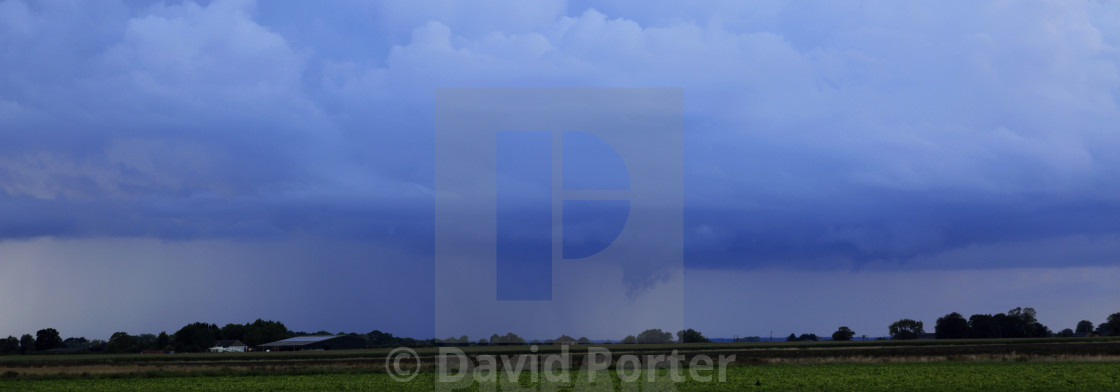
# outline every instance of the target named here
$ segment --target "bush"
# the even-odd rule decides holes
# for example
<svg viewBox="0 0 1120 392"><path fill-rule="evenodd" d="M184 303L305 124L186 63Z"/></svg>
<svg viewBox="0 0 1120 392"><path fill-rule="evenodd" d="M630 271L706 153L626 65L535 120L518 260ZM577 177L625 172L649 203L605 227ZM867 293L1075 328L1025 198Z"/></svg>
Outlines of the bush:
<svg viewBox="0 0 1120 392"><path fill-rule="evenodd" d="M889 328L891 338L897 340L916 339L921 335L925 333L922 322L909 319L902 319L890 325Z"/></svg>
<svg viewBox="0 0 1120 392"><path fill-rule="evenodd" d="M855 332L846 326L840 326L837 331L832 334L832 340L837 341L850 341L855 336Z"/></svg>
<svg viewBox="0 0 1120 392"><path fill-rule="evenodd" d="M690 329L680 331L677 333L678 337L678 341L682 343L705 343L709 342L709 339L705 338L700 332L690 328Z"/></svg>
<svg viewBox="0 0 1120 392"><path fill-rule="evenodd" d="M639 334L636 339L638 344L660 344L672 342L672 333L660 330L661 329L648 329Z"/></svg>

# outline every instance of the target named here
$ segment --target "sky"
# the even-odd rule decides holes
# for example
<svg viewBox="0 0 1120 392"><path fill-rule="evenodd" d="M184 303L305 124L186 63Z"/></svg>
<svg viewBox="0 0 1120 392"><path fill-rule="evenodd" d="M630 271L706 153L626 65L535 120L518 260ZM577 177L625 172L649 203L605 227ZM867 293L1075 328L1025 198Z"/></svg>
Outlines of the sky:
<svg viewBox="0 0 1120 392"><path fill-rule="evenodd" d="M1120 5L1114 1L714 1L697 4L637 1L538 1L285 2L108 0L95 2L0 0L0 335L19 335L52 326L64 335L106 339L112 332L169 333L191 322L242 323L260 318L280 320L293 330L386 331L409 337L435 335L435 90L439 88L675 88L682 93L683 267L661 282L683 292L682 324L716 337L801 333L828 335L842 324L869 336L886 335L888 324L906 316L932 325L944 313L998 313L1019 306L1036 308L1041 322L1057 332L1085 318L1097 324L1120 309ZM618 339L641 329L617 325L595 339ZM587 314L609 318L609 309L589 309Z"/></svg>

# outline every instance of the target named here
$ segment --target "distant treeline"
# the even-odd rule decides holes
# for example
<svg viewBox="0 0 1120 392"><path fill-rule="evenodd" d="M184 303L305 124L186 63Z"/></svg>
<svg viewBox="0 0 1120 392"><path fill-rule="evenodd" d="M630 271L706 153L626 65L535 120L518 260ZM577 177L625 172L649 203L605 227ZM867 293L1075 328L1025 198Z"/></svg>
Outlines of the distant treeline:
<svg viewBox="0 0 1120 392"><path fill-rule="evenodd" d="M23 354L48 351L110 353L135 353L146 351L206 352L220 340L238 340L250 347L294 337L313 335L337 335L326 331L310 332L290 331L282 322L259 320L244 324L229 323L223 327L202 322L188 324L172 334L167 333L131 335L125 332L116 332L107 340L89 340L83 337L73 337L61 340L59 331L53 328L40 329L34 336L26 334L19 338L12 336L0 340L0 354ZM436 339L421 340L396 337L389 333L374 330L366 334L350 333L336 333L361 337L367 341L367 347L391 347L402 346L419 347L437 345Z"/></svg>
<svg viewBox="0 0 1120 392"><path fill-rule="evenodd" d="M1120 336L1120 313L1115 313L1108 316L1105 321L1095 327L1092 322L1085 320L1079 321L1074 329L1067 328L1055 333L1048 327L1038 322L1036 310L1030 307L1024 308L1016 307L1005 313L991 314L974 314L967 319L959 313L953 312L937 319L932 334L926 332L924 322L910 319L902 319L888 325L889 337L898 340L925 338L944 339L1035 338L1050 337L1099 336ZM844 325L832 334L832 340L845 341L853 339L856 333ZM817 341L821 339L814 334L803 334L799 336L791 333L786 341Z"/></svg>
<svg viewBox="0 0 1120 392"><path fill-rule="evenodd" d="M282 322L258 319L254 322L243 324L230 323L222 327L202 322L188 324L172 334L167 333L131 335L125 332L116 332L107 340L89 340L83 337L61 338L60 332L53 328L40 329L34 336L26 334L19 338L12 336L0 340L0 354L24 354L48 351L115 353L133 353L148 351L206 352L220 340L238 340L250 347L294 337L313 335L350 335L364 339L368 348L408 346L418 347L452 345L465 346L546 344L590 344L590 339L583 337L577 339L564 335L554 339L528 341L513 333L474 340L466 336L437 339L418 339L402 337L376 330L364 334L320 331L311 333L290 331ZM1005 313L991 314L975 314L966 319L961 314L953 312L937 319L933 334L927 334L922 321L902 319L888 326L891 339L916 339L925 337L940 339L970 339L1095 336L1120 336L1120 313L1113 313L1097 326L1087 320L1082 320L1073 328L1066 328L1056 333L1037 321L1037 312L1032 308L1016 308ZM672 333L658 329L648 329L636 335L627 336L618 342L624 344L700 343L710 341L695 329L678 330L675 341ZM842 326L831 335L834 341L851 341L857 333L846 326ZM799 336L791 332L786 341L817 341L821 338L811 333L803 333ZM759 342L761 338L752 336L738 339L734 342Z"/></svg>
<svg viewBox="0 0 1120 392"><path fill-rule="evenodd" d="M1078 321L1075 329L1067 328L1055 333L1048 327L1038 322L1036 310L1030 307L1024 308L1016 307L1005 313L991 314L974 314L966 319L959 313L953 312L937 319L934 330L934 339L962 339L1019 338L1093 336L1108 336L1120 333L1120 312L1110 315L1094 329L1093 323L1087 320ZM914 339L925 333L922 322L904 319L889 325L891 339Z"/></svg>

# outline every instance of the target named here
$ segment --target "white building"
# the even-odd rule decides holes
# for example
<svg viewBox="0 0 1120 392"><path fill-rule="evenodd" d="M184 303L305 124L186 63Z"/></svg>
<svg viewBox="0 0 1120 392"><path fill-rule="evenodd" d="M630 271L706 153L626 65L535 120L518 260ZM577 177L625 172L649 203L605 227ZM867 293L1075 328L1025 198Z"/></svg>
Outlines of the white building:
<svg viewBox="0 0 1120 392"><path fill-rule="evenodd" d="M209 349L210 352L248 352L248 346L239 340L218 340L214 342L214 346Z"/></svg>

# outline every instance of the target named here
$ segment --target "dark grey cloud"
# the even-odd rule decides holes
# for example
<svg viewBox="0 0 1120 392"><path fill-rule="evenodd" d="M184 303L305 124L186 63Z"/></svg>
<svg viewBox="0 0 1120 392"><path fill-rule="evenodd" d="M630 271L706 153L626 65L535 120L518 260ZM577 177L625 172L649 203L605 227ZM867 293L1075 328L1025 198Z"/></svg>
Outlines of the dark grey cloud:
<svg viewBox="0 0 1120 392"><path fill-rule="evenodd" d="M753 281L810 292L837 278L830 297L843 298L849 283L870 287L858 293L864 303L934 274L947 285L969 285L975 269L984 280L1008 269L1033 277L1000 279L1016 293L1043 292L1053 309L1064 299L1113 295L1120 202L1120 68L1120 11L1113 2L725 1L682 4L638 1L516 3L459 1L300 4L242 1L109 1L85 4L61 1L0 0L0 242L7 289L31 299L12 312L27 316L0 326L19 333L65 321L102 335L113 330L96 319L129 320L141 332L178 327L135 318L139 307L157 316L169 301L199 319L245 322L234 316L252 308L300 327L360 330L376 323L424 337L433 321L425 315L405 320L382 317L406 306L423 309L432 303L434 89L449 87L672 87L684 90L686 276L666 279L702 288L691 302L708 304L774 292L728 288L753 272L787 268ZM228 267L259 282L310 280L288 292L260 283L243 290L222 289L231 308L217 311L219 298L183 299L175 294L209 271ZM36 309L66 303L65 293L40 291L33 283L61 278L86 292L97 292L59 317ZM297 312L282 306L358 298L369 308L361 317L331 315L332 306ZM989 313L1020 305L977 291L957 299L993 298ZM1105 305L1087 304L1065 312L1070 317L1094 317ZM122 279L135 271L147 271L150 282ZM185 277L161 291L162 276ZM1066 297L1048 291L1081 286ZM797 286L802 272L814 274L807 285ZM927 314L950 310L926 303ZM813 302L795 294L791 303Z"/></svg>
<svg viewBox="0 0 1120 392"><path fill-rule="evenodd" d="M885 2L804 4L796 2L712 3L701 6L561 3L509 6L487 3L430 5L335 3L313 8L241 1L108 3L97 6L11 0L2 2L0 75L0 188L5 194L4 238L51 236L147 236L159 238L237 238L307 231L330 238L393 232L392 240L421 244L429 239L432 169L432 90L438 87L622 86L685 87L687 234L691 265L721 268L781 264L807 267L846 267L886 260L896 262L974 244L1109 233L1120 187L1116 100L1118 91L1116 10L1107 3L1034 4Z"/></svg>

